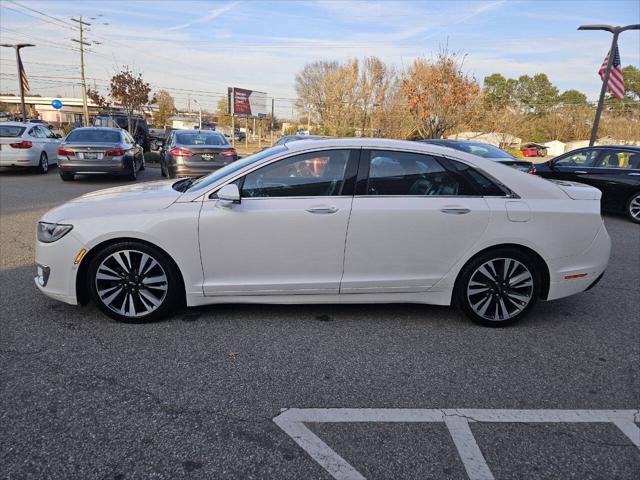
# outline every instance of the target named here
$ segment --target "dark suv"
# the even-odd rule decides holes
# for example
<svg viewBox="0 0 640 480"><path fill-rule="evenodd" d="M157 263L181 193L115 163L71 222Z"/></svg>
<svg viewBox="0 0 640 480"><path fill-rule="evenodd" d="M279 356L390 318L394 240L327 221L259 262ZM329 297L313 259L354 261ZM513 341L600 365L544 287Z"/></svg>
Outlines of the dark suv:
<svg viewBox="0 0 640 480"><path fill-rule="evenodd" d="M132 117L134 127L132 135L138 145L140 145L145 153L150 151L151 147L151 137L149 131L149 127L145 119L140 115L134 114ZM99 127L120 128L129 132L129 123L128 116L124 113L119 112L117 113L101 113L96 116L94 120L94 126Z"/></svg>

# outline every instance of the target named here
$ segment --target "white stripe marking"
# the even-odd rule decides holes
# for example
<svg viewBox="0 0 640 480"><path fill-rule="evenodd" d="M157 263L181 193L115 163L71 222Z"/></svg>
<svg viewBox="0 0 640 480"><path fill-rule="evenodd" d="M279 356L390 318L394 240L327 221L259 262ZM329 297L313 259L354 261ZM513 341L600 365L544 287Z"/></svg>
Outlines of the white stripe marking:
<svg viewBox="0 0 640 480"><path fill-rule="evenodd" d="M495 480L478 445L472 433L467 419L460 416L446 416L444 421L450 433L464 467L470 480Z"/></svg>
<svg viewBox="0 0 640 480"><path fill-rule="evenodd" d="M341 457L305 426L303 422L318 423L343 423L374 422L397 423L444 422L448 428L470 480L493 480L493 476L469 427L469 422L501 423L613 423L640 451L640 428L634 423L640 414L637 410L504 410L482 409L298 409L293 408L283 412L272 420L320 465L337 480L362 480L366 478Z"/></svg>

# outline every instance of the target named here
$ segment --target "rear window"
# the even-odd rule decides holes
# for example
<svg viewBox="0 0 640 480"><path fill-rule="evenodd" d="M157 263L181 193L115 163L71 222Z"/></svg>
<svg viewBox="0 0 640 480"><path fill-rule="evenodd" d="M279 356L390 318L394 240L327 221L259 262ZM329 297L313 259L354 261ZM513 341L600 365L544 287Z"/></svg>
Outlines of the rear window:
<svg viewBox="0 0 640 480"><path fill-rule="evenodd" d="M16 126L12 126L2 125L0 128L0 137L20 137L23 133L27 127Z"/></svg>
<svg viewBox="0 0 640 480"><path fill-rule="evenodd" d="M176 143L182 145L204 145L213 146L226 145L227 141L221 135L195 132L176 133Z"/></svg>
<svg viewBox="0 0 640 480"><path fill-rule="evenodd" d="M66 137L66 142L86 142L109 143L118 143L121 141L120 132L107 130L74 130Z"/></svg>
<svg viewBox="0 0 640 480"><path fill-rule="evenodd" d="M456 149L482 157L492 159L492 158L513 159L511 155L497 147L487 144L472 142L467 142L463 143L451 143L445 145Z"/></svg>

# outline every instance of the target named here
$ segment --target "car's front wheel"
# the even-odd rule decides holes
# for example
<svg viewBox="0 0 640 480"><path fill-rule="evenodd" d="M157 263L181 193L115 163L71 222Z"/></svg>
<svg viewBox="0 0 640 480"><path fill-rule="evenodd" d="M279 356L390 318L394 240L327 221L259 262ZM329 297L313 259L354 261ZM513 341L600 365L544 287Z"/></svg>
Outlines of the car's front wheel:
<svg viewBox="0 0 640 480"><path fill-rule="evenodd" d="M626 213L630 220L636 223L640 223L640 192L635 192L629 199L626 206Z"/></svg>
<svg viewBox="0 0 640 480"><path fill-rule="evenodd" d="M535 261L517 249L503 248L485 252L472 259L461 271L454 292L456 303L463 312L475 322L485 326L498 327L510 325L521 319L535 304L540 292L540 275Z"/></svg>
<svg viewBox="0 0 640 480"><path fill-rule="evenodd" d="M164 253L156 248L146 244L134 242L122 242L108 246L98 253L91 261L88 272L88 278L92 299L100 309L109 316L119 321L130 323L144 323L162 318L173 308L178 298L179 280L173 266Z"/></svg>

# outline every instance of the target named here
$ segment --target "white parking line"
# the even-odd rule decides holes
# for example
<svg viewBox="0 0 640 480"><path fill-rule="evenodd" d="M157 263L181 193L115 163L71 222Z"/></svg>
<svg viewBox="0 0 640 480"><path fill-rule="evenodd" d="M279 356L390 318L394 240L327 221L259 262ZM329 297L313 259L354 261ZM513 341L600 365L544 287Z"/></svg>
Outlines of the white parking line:
<svg viewBox="0 0 640 480"><path fill-rule="evenodd" d="M468 424L475 422L498 423L613 423L640 450L640 428L633 422L640 421L640 410L505 410L483 409L299 409L293 408L284 411L272 420L285 432L319 464L337 480L362 480L366 478L307 428L303 423L352 423L361 422L390 423L443 422L447 427L470 480L493 480L494 478Z"/></svg>

